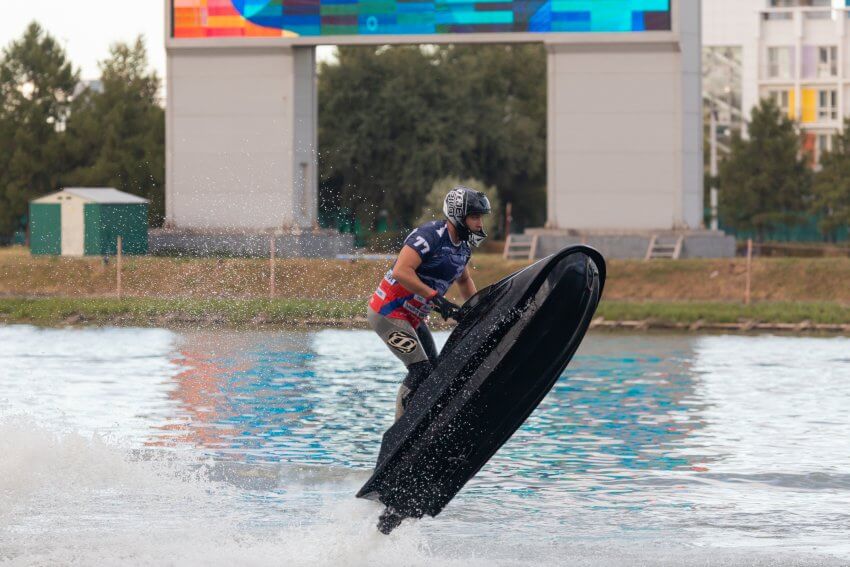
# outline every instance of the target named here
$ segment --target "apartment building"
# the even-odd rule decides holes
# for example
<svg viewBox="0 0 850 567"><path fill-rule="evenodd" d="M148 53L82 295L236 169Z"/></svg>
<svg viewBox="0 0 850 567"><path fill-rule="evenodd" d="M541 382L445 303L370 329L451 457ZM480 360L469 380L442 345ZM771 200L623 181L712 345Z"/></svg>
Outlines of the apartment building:
<svg viewBox="0 0 850 567"><path fill-rule="evenodd" d="M703 0L704 64L704 97L707 108L716 108L720 125L730 132L739 127L760 98L771 97L789 117L798 121L804 136L804 146L813 156L816 164L825 150L831 149L834 135L841 129L843 117L850 113L850 8L850 0Z"/></svg>

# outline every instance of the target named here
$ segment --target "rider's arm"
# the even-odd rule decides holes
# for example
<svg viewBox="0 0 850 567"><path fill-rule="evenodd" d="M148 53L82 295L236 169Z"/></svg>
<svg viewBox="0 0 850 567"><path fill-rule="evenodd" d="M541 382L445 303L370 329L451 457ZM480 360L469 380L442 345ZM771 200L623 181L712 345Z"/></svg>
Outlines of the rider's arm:
<svg viewBox="0 0 850 567"><path fill-rule="evenodd" d="M456 282L460 291L461 295L465 301L477 293L477 289L470 273L469 267L466 265L462 274Z"/></svg>
<svg viewBox="0 0 850 567"><path fill-rule="evenodd" d="M416 274L416 270L422 262L422 259L417 251L409 245L405 245L402 249L400 253L393 269L392 276L407 290L423 297L428 298L437 293L422 281Z"/></svg>

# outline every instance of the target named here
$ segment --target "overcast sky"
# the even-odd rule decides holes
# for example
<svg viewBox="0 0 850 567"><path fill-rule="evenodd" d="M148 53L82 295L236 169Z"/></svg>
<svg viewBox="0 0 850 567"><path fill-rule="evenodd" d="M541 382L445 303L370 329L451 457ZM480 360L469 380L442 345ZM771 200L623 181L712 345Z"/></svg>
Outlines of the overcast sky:
<svg viewBox="0 0 850 567"><path fill-rule="evenodd" d="M5 47L12 41L21 37L27 25L34 20L38 22L63 45L70 59L81 71L81 79L96 79L100 75L97 63L107 57L109 46L115 42L133 42L138 35L143 35L146 40L150 64L164 79L165 75L164 23L164 0L0 0L0 47ZM328 57L329 48L320 48L319 58Z"/></svg>
<svg viewBox="0 0 850 567"><path fill-rule="evenodd" d="M34 20L38 22L63 45L69 58L81 71L81 79L95 79L99 77L98 61L106 59L110 45L115 42L131 42L140 34L146 38L150 63L162 77L165 72L164 28L164 4L162 0L28 0L21 2L0 0L0 44L4 47L22 35L27 25Z"/></svg>

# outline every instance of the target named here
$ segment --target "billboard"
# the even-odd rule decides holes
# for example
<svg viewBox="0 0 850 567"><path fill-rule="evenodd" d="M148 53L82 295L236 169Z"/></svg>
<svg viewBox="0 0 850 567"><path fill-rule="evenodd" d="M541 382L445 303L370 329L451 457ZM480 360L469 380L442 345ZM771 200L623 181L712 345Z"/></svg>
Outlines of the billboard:
<svg viewBox="0 0 850 567"><path fill-rule="evenodd" d="M670 0L337 0L172 0L172 38L300 37L391 35L422 35L492 33L613 32L670 31L671 27Z"/></svg>

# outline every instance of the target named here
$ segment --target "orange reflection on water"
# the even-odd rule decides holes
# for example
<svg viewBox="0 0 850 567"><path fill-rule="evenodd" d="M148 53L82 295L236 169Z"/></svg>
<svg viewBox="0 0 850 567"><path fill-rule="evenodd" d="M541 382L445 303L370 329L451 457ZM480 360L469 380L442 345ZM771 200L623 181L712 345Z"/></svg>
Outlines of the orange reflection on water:
<svg viewBox="0 0 850 567"><path fill-rule="evenodd" d="M230 378L236 373L249 369L251 365L245 362L239 364L227 365L210 352L183 347L178 351L180 356L171 359L173 364L186 368L173 378L177 388L169 393L169 397L180 403L181 411L181 422L168 424L157 428L168 433L164 437L145 443L150 446L163 446L181 443L191 443L197 446L212 447L230 446L230 439L239 433L238 429L222 425L227 417L233 416L233 409L226 394Z"/></svg>

